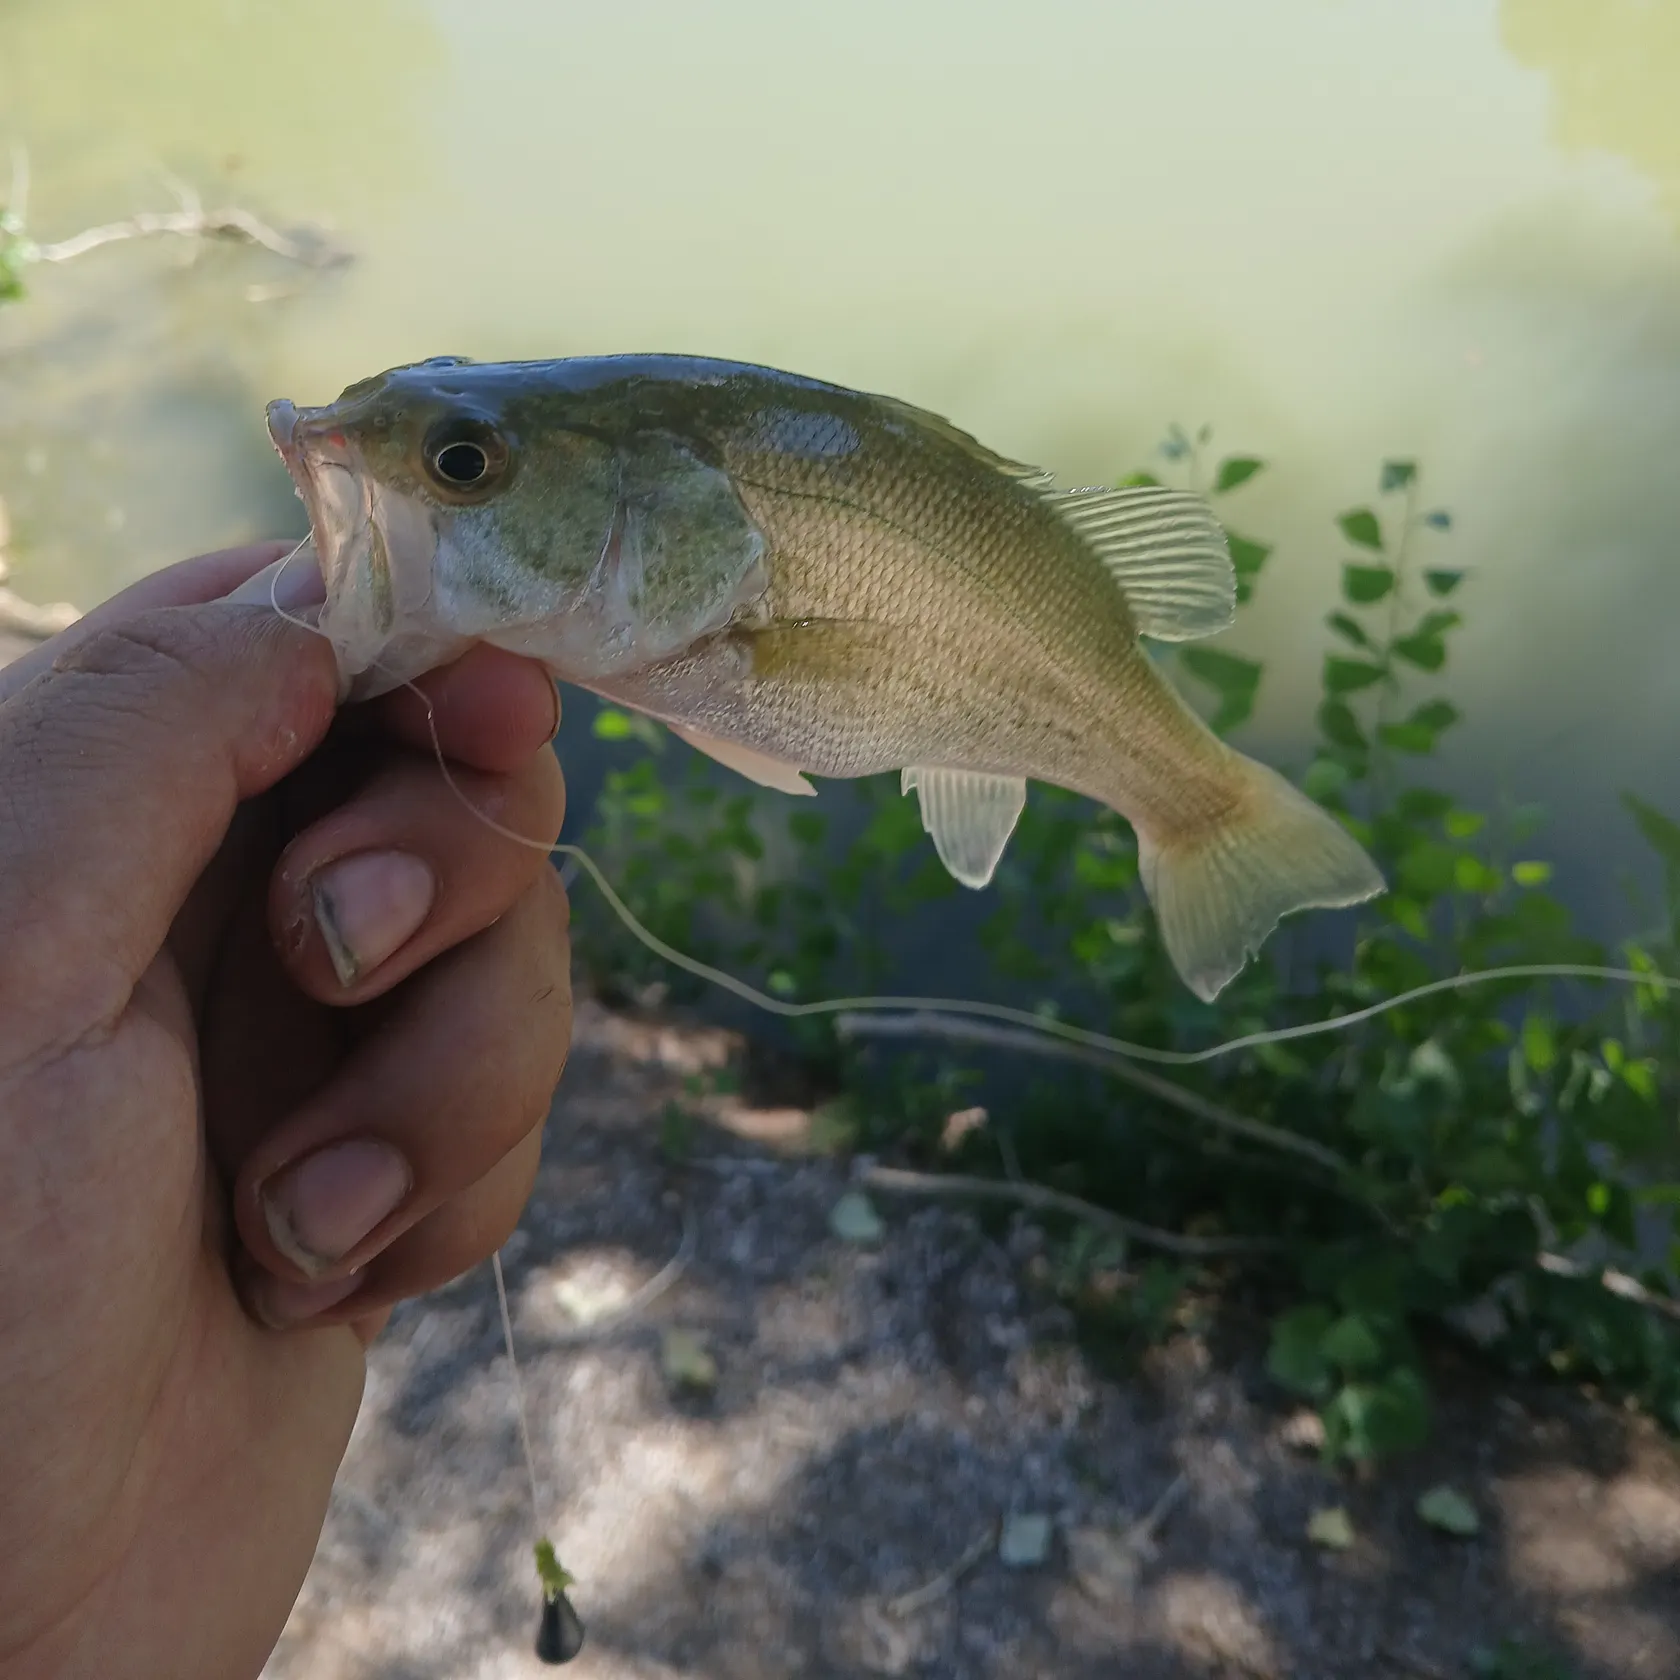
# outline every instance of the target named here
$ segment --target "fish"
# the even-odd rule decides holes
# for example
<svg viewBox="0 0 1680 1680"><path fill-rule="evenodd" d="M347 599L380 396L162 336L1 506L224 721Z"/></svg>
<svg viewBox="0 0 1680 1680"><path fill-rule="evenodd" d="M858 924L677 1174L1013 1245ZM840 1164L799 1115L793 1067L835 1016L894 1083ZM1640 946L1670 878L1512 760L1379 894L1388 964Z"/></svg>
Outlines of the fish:
<svg viewBox="0 0 1680 1680"><path fill-rule="evenodd" d="M446 662L479 640L540 660L555 677L666 724L682 741L753 781L798 797L816 792L809 778L853 778L897 770L945 869L972 890L991 882L1034 780L1071 790L1116 810L1136 831L1141 882L1172 965L1196 997L1212 1002L1289 913L1359 904L1385 888L1377 867L1344 826L1275 771L1225 744L1178 693L1148 646L1214 635L1235 617L1235 579L1224 532L1205 500L1164 486L1057 488L1051 473L1002 457L945 419L901 401L755 365L680 355L631 354L499 363L440 356L363 379L323 408L270 403L269 432L306 506L326 592L318 627L333 640L348 698L371 697Z"/></svg>

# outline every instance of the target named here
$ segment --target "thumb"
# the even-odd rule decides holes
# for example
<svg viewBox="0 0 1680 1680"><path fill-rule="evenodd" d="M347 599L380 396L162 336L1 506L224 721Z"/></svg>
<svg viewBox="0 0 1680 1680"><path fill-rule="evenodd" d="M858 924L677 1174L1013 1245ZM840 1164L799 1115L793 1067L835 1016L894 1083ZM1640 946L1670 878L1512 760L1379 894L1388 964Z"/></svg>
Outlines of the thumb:
<svg viewBox="0 0 1680 1680"><path fill-rule="evenodd" d="M68 1042L116 1018L163 944L175 915L221 843L239 803L269 788L312 753L332 723L337 676L329 644L262 609L218 603L149 612L87 638L0 706L0 1065Z"/></svg>

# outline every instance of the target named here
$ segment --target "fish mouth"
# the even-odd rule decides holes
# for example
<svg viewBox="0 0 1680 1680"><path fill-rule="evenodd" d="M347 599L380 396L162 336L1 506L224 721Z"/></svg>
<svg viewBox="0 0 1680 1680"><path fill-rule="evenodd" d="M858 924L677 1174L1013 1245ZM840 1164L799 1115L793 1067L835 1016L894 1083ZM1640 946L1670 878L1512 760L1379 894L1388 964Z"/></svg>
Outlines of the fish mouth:
<svg viewBox="0 0 1680 1680"><path fill-rule="evenodd" d="M284 398L268 405L267 414L270 436L304 504L313 536L316 554L329 599L335 595L360 554L372 544L372 512L363 476L343 437L321 431L309 422L324 411L298 409Z"/></svg>

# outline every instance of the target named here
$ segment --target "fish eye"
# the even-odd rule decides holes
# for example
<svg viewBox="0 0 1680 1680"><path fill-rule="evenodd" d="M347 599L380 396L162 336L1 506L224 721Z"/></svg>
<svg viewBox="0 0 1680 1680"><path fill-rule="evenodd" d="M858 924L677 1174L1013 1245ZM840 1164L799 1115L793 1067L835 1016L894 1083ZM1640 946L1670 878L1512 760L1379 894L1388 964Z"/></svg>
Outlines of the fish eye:
<svg viewBox="0 0 1680 1680"><path fill-rule="evenodd" d="M506 439L489 423L466 417L455 417L439 423L427 437L423 451L424 465L434 485L453 499L473 499L494 487L506 473L510 457Z"/></svg>
<svg viewBox="0 0 1680 1680"><path fill-rule="evenodd" d="M477 483L489 470L489 459L480 445L470 442L458 442L446 446L436 454L435 467L439 475L455 486L465 487Z"/></svg>

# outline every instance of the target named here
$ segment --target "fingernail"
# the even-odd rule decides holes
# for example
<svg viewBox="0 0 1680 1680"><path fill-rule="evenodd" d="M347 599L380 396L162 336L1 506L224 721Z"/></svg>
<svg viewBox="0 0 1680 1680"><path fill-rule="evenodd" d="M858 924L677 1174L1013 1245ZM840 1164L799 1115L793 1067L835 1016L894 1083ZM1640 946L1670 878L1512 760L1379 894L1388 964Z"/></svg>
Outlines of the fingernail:
<svg viewBox="0 0 1680 1680"><path fill-rule="evenodd" d="M320 1283L298 1283L263 1275L249 1286L249 1299L258 1316L271 1328L278 1330L293 1328L339 1304L358 1289L364 1280L362 1271L355 1271L342 1278Z"/></svg>
<svg viewBox="0 0 1680 1680"><path fill-rule="evenodd" d="M321 870L310 880L315 919L340 984L348 988L395 953L423 925L432 905L437 884L430 868L417 857L399 852L372 852L351 856Z"/></svg>
<svg viewBox="0 0 1680 1680"><path fill-rule="evenodd" d="M262 1187L261 1199L266 1226L276 1247L311 1278L317 1277L346 1256L405 1199L413 1181L406 1161L393 1147L379 1140L363 1139L325 1147L277 1175Z"/></svg>
<svg viewBox="0 0 1680 1680"><path fill-rule="evenodd" d="M562 721L562 704L560 691L558 683L551 682L551 686L553 701L553 724L547 739L551 742L557 737Z"/></svg>

